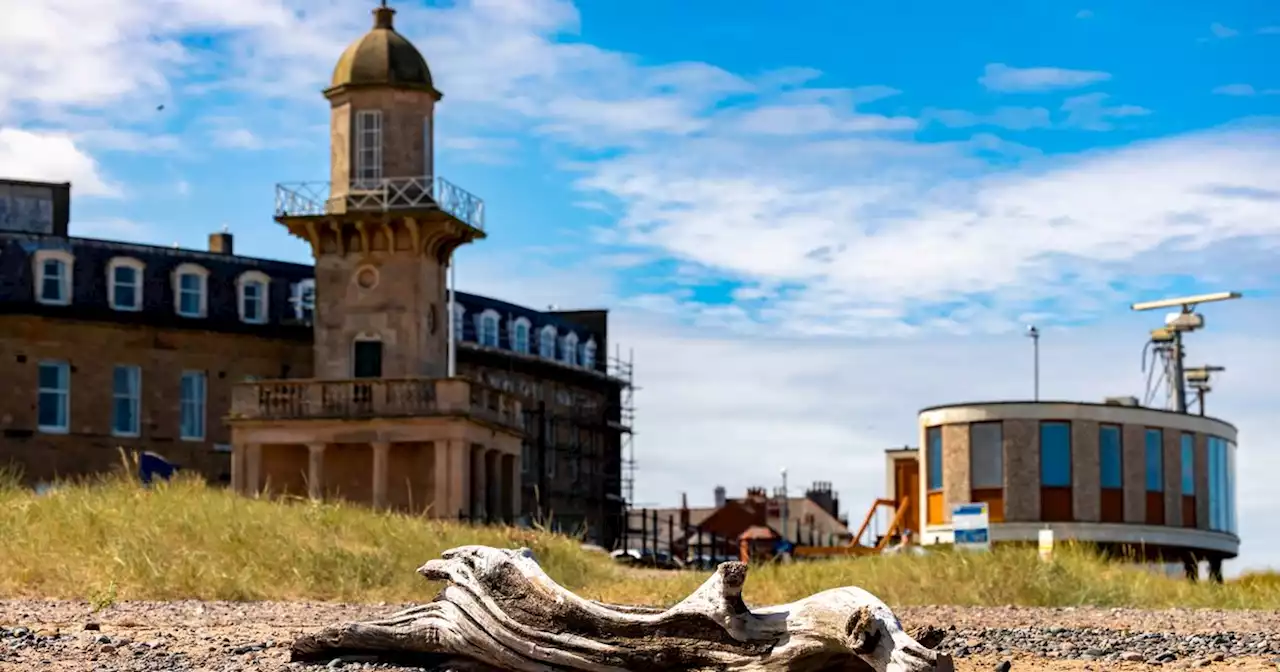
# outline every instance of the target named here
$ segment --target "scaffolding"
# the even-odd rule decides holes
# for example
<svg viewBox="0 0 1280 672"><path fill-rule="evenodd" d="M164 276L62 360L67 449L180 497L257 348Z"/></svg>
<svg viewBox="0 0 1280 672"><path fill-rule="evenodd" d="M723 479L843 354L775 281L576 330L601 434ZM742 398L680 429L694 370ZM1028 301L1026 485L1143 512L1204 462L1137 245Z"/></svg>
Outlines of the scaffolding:
<svg viewBox="0 0 1280 672"><path fill-rule="evenodd" d="M634 384L634 349L629 349L624 360L620 346L615 349L615 355L609 359L607 369L610 376L621 383L619 391L619 413L614 429L620 433L620 449L621 495L623 499L623 510L627 512L634 501L635 470L636 464L634 449L634 393L639 389Z"/></svg>

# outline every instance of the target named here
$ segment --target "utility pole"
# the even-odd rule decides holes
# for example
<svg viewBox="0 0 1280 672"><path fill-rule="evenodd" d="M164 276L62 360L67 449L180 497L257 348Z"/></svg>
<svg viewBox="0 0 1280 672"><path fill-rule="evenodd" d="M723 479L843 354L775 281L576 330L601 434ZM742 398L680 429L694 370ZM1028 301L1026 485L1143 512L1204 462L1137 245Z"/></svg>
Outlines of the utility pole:
<svg viewBox="0 0 1280 672"><path fill-rule="evenodd" d="M1039 398L1039 349L1038 345L1040 333L1038 329L1035 325L1028 325L1027 330L1027 336L1031 338L1033 342L1033 375L1034 395L1033 399L1038 402Z"/></svg>
<svg viewBox="0 0 1280 672"><path fill-rule="evenodd" d="M788 540L789 516L789 500L787 486L787 470L785 467L781 469L782 485L782 495L780 505L781 516L782 538L784 542Z"/></svg>

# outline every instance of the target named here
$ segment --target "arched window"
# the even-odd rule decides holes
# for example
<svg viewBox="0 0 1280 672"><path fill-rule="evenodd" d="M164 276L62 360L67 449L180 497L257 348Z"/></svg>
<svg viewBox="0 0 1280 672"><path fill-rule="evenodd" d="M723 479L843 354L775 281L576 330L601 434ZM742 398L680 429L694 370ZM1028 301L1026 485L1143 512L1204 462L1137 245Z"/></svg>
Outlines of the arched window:
<svg viewBox="0 0 1280 672"><path fill-rule="evenodd" d="M561 344L561 360L565 363L572 366L577 364L578 345L579 341L577 335L571 332L564 337Z"/></svg>
<svg viewBox="0 0 1280 672"><path fill-rule="evenodd" d="M184 317L197 318L205 317L207 313L207 280L210 272L202 266L192 263L183 263L175 269L172 280L176 313Z"/></svg>
<svg viewBox="0 0 1280 672"><path fill-rule="evenodd" d="M264 273L255 270L243 273L237 280L237 289L240 319L247 323L260 324L268 321L268 289L270 285L270 278Z"/></svg>
<svg viewBox="0 0 1280 672"><path fill-rule="evenodd" d="M509 339L513 350L523 354L529 354L531 349L530 340L531 323L527 318L521 317L509 322Z"/></svg>
<svg viewBox="0 0 1280 672"><path fill-rule="evenodd" d="M462 304L455 301L453 305L453 320L454 338L455 342L460 342L464 341L466 332L465 327L465 321L464 321L466 309Z"/></svg>
<svg viewBox="0 0 1280 672"><path fill-rule="evenodd" d="M113 309L123 311L140 311L143 304L143 274L145 266L140 260L127 257L115 257L108 263L108 297L109 303Z"/></svg>
<svg viewBox="0 0 1280 672"><path fill-rule="evenodd" d="M295 318L300 321L309 322L314 320L315 300L315 279L305 279L293 285L291 300L294 310Z"/></svg>
<svg viewBox="0 0 1280 672"><path fill-rule="evenodd" d="M592 337L582 347L582 358L581 365L586 368L591 369L596 368L597 345Z"/></svg>
<svg viewBox="0 0 1280 672"><path fill-rule="evenodd" d="M540 335L539 350L539 356L548 359L555 359L556 351L556 328L550 324L542 328Z"/></svg>
<svg viewBox="0 0 1280 672"><path fill-rule="evenodd" d="M37 250L33 256L36 301L49 305L70 305L72 298L72 273L74 258L70 252L63 250Z"/></svg>
<svg viewBox="0 0 1280 672"><path fill-rule="evenodd" d="M486 309L477 316L477 340L482 346L493 347L497 347L499 340L499 329L500 315L494 310L490 309Z"/></svg>

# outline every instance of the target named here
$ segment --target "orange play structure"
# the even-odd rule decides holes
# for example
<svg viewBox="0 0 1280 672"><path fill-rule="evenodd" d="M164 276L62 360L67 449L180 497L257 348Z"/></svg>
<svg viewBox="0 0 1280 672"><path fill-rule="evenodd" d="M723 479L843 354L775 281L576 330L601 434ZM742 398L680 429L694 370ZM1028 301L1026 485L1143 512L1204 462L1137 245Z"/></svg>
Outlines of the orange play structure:
<svg viewBox="0 0 1280 672"><path fill-rule="evenodd" d="M900 534L905 531L904 520L910 501L909 496L903 496L900 501L889 499L877 499L866 515L857 533L847 546L819 547L797 546L793 552L793 556L799 558L810 558L853 555L859 556L880 554L895 534ZM882 507L888 507L895 512L888 528L874 546L863 545L861 541L876 513Z"/></svg>

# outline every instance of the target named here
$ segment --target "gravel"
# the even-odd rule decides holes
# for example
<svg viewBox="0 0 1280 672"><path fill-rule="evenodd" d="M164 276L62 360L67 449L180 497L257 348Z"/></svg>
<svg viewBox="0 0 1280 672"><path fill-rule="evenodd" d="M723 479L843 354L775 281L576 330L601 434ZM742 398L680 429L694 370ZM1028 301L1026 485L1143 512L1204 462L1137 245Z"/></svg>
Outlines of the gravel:
<svg viewBox="0 0 1280 672"><path fill-rule="evenodd" d="M321 603L122 602L94 614L84 601L0 600L0 670L171 671L325 670L321 667L288 664L288 645L300 633L335 622L375 618L407 605L348 605ZM1280 670L1280 612L1241 612L1181 610L1155 611L1084 608L1054 609L1013 608L909 607L897 610L906 625L937 625L947 634L940 648L955 653L958 670L1101 670L1148 669L1153 666L1195 669ZM405 669L361 659L336 660L327 667L348 670Z"/></svg>

